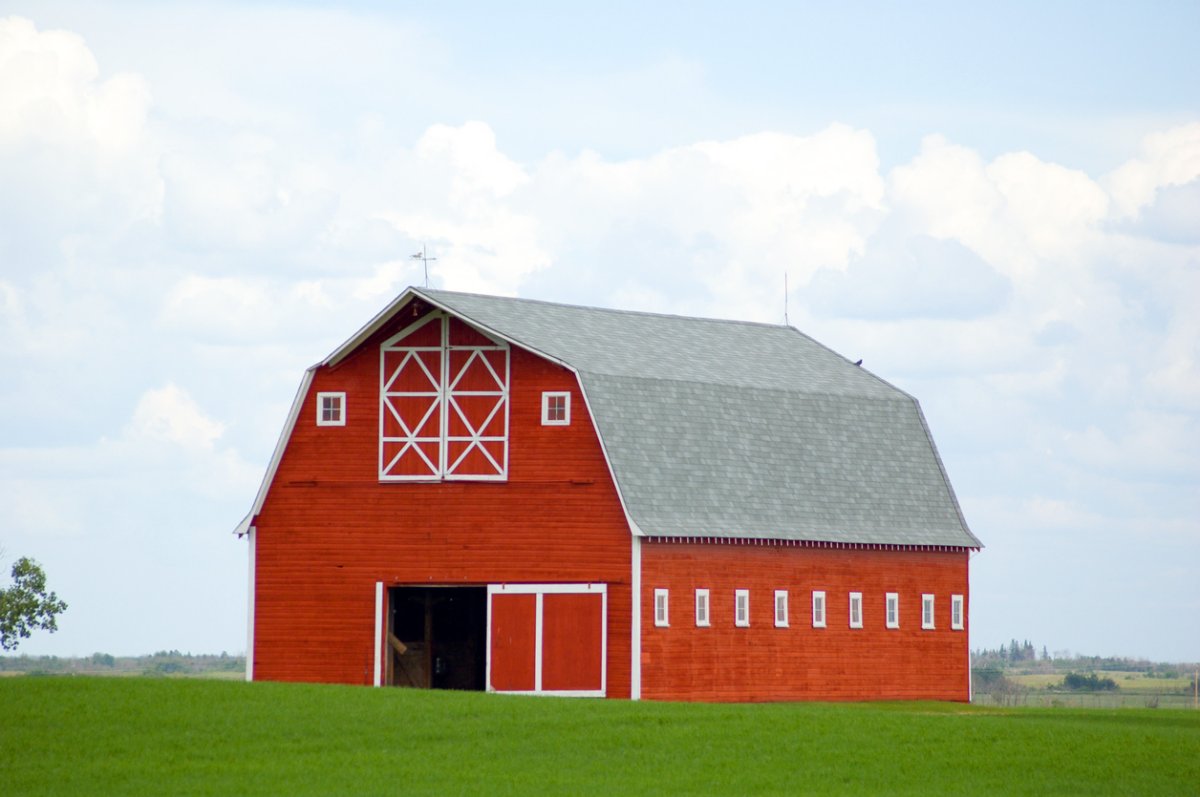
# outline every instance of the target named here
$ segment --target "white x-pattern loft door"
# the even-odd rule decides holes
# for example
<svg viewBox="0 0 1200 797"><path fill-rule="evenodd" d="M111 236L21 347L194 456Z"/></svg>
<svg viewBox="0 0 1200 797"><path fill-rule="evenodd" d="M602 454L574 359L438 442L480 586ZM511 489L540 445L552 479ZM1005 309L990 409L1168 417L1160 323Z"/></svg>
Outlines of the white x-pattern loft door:
<svg viewBox="0 0 1200 797"><path fill-rule="evenodd" d="M379 479L401 481L455 480L503 480L507 477L509 382L509 347L505 342L496 341L458 319L433 312L386 341L381 348L380 437Z"/></svg>

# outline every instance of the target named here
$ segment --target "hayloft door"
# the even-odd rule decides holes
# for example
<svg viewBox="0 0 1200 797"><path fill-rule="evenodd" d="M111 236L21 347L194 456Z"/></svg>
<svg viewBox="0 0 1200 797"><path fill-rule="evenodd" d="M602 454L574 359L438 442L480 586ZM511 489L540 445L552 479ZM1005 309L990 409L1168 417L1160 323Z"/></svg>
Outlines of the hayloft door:
<svg viewBox="0 0 1200 797"><path fill-rule="evenodd" d="M429 313L387 340L381 347L379 480L384 481L477 480L502 481L508 477L509 344L493 339L459 319L440 313Z"/></svg>

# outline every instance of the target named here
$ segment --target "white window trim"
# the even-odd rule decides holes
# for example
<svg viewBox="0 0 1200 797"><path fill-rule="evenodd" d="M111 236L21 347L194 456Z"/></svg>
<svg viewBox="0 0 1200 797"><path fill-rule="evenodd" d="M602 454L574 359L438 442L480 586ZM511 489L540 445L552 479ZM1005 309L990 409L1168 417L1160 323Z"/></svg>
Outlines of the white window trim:
<svg viewBox="0 0 1200 797"><path fill-rule="evenodd" d="M345 426L346 422L346 392L328 392L317 392L316 409L316 426ZM334 398L338 400L339 411L336 420L324 420L324 400L327 398Z"/></svg>
<svg viewBox="0 0 1200 797"><path fill-rule="evenodd" d="M711 624L710 589L696 589L695 594L695 623L697 627L709 627Z"/></svg>
<svg viewBox="0 0 1200 797"><path fill-rule="evenodd" d="M815 628L826 628L826 592L819 590L812 591L812 626Z"/></svg>
<svg viewBox="0 0 1200 797"><path fill-rule="evenodd" d="M885 608L886 627L890 629L896 629L900 627L899 620L899 594L894 592L886 593Z"/></svg>
<svg viewBox="0 0 1200 797"><path fill-rule="evenodd" d="M775 618L774 625L778 628L785 628L789 626L788 595L787 590L775 590L774 595L774 614ZM782 617L780 611L782 607Z"/></svg>
<svg viewBox="0 0 1200 797"><path fill-rule="evenodd" d="M669 593L668 589L659 588L654 590L654 613L655 611L654 623L656 627L669 627Z"/></svg>
<svg viewBox="0 0 1200 797"><path fill-rule="evenodd" d="M922 629L931 630L936 628L935 601L935 594L924 593L922 596Z"/></svg>
<svg viewBox="0 0 1200 797"><path fill-rule="evenodd" d="M849 592L849 627L853 629L859 629L863 628L863 605L861 592ZM857 619L855 616L857 608Z"/></svg>
<svg viewBox="0 0 1200 797"><path fill-rule="evenodd" d="M542 393L542 407L541 424L544 426L569 426L571 414L571 396L570 392L546 391ZM554 420L549 417L551 404L552 399L560 397L564 399L564 418L560 420Z"/></svg>
<svg viewBox="0 0 1200 797"><path fill-rule="evenodd" d="M749 604L749 599L750 595L748 589L737 589L735 592L735 626L740 627L750 627ZM742 611L743 605L745 609L744 615ZM744 597L744 605L742 600Z"/></svg>
<svg viewBox="0 0 1200 797"><path fill-rule="evenodd" d="M951 594L951 626L952 630L964 630L964 611L965 607L963 595L959 594Z"/></svg>

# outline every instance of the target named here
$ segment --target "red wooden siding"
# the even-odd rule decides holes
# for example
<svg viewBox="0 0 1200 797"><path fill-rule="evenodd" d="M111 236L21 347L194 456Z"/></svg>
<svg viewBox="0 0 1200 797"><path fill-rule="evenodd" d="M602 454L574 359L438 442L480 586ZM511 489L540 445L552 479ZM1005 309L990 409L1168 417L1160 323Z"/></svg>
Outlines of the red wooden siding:
<svg viewBox="0 0 1200 797"><path fill-rule="evenodd" d="M371 684L374 664L374 585L484 585L492 583L608 583L607 694L630 695L630 539L627 525L575 376L567 370L517 348L511 350L508 475L507 482L379 482L380 344L417 319L405 312L337 366L317 368L261 512L256 519L254 678ZM541 426L541 392L570 391L574 410L570 427ZM318 391L346 392L346 426L316 427L315 398ZM452 327L451 333L471 344L470 333Z"/></svg>
<svg viewBox="0 0 1200 797"><path fill-rule="evenodd" d="M686 544L645 541L642 545L642 694L645 698L738 701L813 699L929 699L967 701L969 694L968 634L965 629L968 595L967 552L923 552L713 544ZM734 596L737 589L749 589L750 627L734 627ZM695 588L710 590L710 627L695 627ZM669 589L669 627L654 626L654 589ZM788 628L775 628L773 597L776 589L788 590ZM936 630L921 629L921 594L936 594ZM812 590L826 592L826 628L812 628ZM899 592L900 628L886 629L885 594ZM863 593L863 628L849 628L849 592ZM951 594L964 595L964 630L950 630Z"/></svg>

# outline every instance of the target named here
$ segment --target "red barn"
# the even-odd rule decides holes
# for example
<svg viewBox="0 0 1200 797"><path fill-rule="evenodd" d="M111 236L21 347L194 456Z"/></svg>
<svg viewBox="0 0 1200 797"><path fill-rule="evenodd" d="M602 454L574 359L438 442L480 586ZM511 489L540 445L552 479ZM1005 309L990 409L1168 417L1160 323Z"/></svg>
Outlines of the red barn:
<svg viewBox="0 0 1200 797"><path fill-rule="evenodd" d="M968 559L981 545L967 527L915 399L788 326L656 315L410 288L325 359L306 372L252 510L237 531L248 538L251 576L248 678L633 698L719 700L969 698Z"/></svg>

